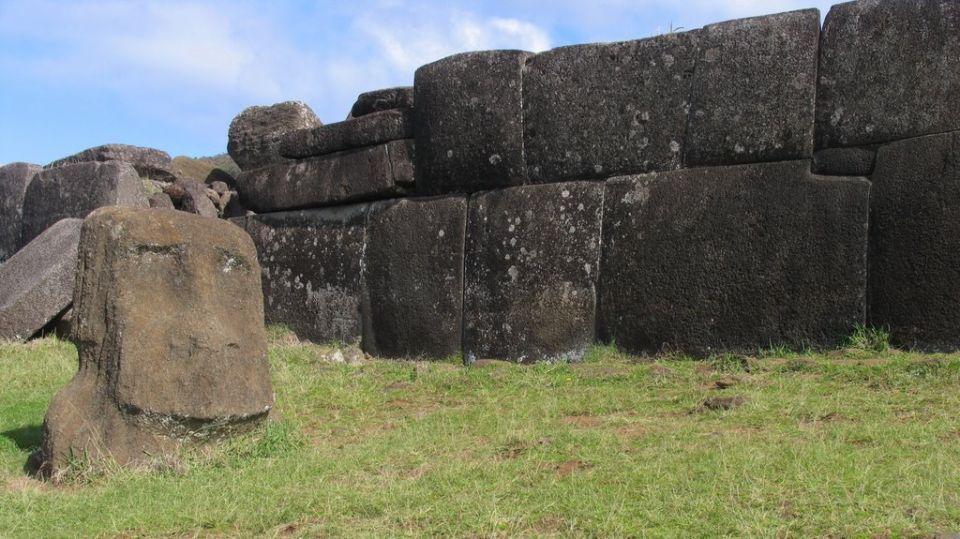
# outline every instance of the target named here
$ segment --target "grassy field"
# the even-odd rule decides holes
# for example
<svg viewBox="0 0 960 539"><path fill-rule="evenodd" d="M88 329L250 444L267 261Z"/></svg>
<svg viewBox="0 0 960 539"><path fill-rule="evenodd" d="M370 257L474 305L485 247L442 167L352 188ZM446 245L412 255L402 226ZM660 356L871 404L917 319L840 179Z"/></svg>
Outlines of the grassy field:
<svg viewBox="0 0 960 539"><path fill-rule="evenodd" d="M493 536L780 537L927 537L960 529L960 355L931 356L853 349L818 356L771 351L754 358L723 356L700 362L676 358L651 362L621 355L608 346L595 348L584 363L522 366L490 362L467 368L455 362L418 363L365 360L352 364L329 362L331 348L296 344L275 333L270 358L280 417L261 430L231 443L188 452L166 466L149 472L79 467L60 487L36 481L22 471L29 453L38 446L41 421L50 398L73 374L77 354L71 345L49 338L24 345L0 344L0 537L157 537Z"/></svg>

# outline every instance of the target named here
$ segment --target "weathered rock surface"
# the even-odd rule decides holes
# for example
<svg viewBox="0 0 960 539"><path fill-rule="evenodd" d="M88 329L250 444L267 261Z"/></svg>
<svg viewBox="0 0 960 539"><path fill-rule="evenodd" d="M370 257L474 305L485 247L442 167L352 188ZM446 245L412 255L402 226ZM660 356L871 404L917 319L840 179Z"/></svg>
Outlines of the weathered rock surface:
<svg viewBox="0 0 960 539"><path fill-rule="evenodd" d="M832 7L825 19L820 49L819 82L817 98L817 148L862 145L960 129L960 4L954 0L867 1L841 3Z"/></svg>
<svg viewBox="0 0 960 539"><path fill-rule="evenodd" d="M149 208L168 209L172 210L176 209L170 196L165 193L155 193L148 198Z"/></svg>
<svg viewBox="0 0 960 539"><path fill-rule="evenodd" d="M106 206L148 207L148 202L141 179L132 165L122 161L84 162L63 165L41 171L28 186L23 207L22 244L26 244L48 227L64 218L84 218L95 209Z"/></svg>
<svg viewBox="0 0 960 539"><path fill-rule="evenodd" d="M664 35L644 40L562 47L536 55L529 61L523 82L524 130L524 145L530 181L547 182L574 179L602 178L617 174L675 169L681 166L690 89L698 48L698 31Z"/></svg>
<svg viewBox="0 0 960 539"><path fill-rule="evenodd" d="M870 272L869 318L872 325L889 329L892 341L901 346L930 351L951 351L960 348L960 198L960 131L947 134L926 136L892 143L879 149L874 173L872 177L869 268Z"/></svg>
<svg viewBox="0 0 960 539"><path fill-rule="evenodd" d="M876 153L875 148L865 147L855 148L830 148L817 151L813 154L812 170L815 174L848 176L869 176L873 171Z"/></svg>
<svg viewBox="0 0 960 539"><path fill-rule="evenodd" d="M286 133L297 130L318 127L322 124L310 107L299 101L288 101L269 106L255 106L247 108L232 120L228 133L228 153L241 170L249 170L287 160L280 155L279 149L282 136Z"/></svg>
<svg viewBox="0 0 960 539"><path fill-rule="evenodd" d="M414 144L412 140L400 140L376 146L351 150L289 163L279 163L241 173L237 179L242 203L247 208L260 213L329 205L347 202L392 197L404 194L414 181L413 162Z"/></svg>
<svg viewBox="0 0 960 539"><path fill-rule="evenodd" d="M26 192L29 183L42 167L25 163L12 163L0 167L0 263L11 257L22 245L22 221L23 205Z"/></svg>
<svg viewBox="0 0 960 539"><path fill-rule="evenodd" d="M461 352L463 287L464 239L467 203L465 197L422 199L413 198L377 203L371 207L367 232L365 270L362 344L365 351L373 356L444 358Z"/></svg>
<svg viewBox="0 0 960 539"><path fill-rule="evenodd" d="M285 134L281 139L280 152L284 157L297 158L320 156L340 151L370 146L413 137L413 124L410 108L401 110L390 110L373 113L342 122L324 125L320 127L298 130Z"/></svg>
<svg viewBox="0 0 960 539"><path fill-rule="evenodd" d="M705 26L701 32L699 56L693 78L689 119L687 127L684 162L688 166L723 165L808 158L812 155L820 20L819 10L809 9L773 15L731 21Z"/></svg>
<svg viewBox="0 0 960 539"><path fill-rule="evenodd" d="M168 153L157 149L121 144L107 144L88 149L71 156L53 162L43 167L49 169L82 162L98 162L119 161L131 164L142 178L165 182L172 182L177 178L173 170L172 159Z"/></svg>
<svg viewBox="0 0 960 539"><path fill-rule="evenodd" d="M77 267L77 248L80 236L81 219L64 219L50 227L0 266L0 339L27 340L68 308L73 298L74 284Z"/></svg>
<svg viewBox="0 0 960 539"><path fill-rule="evenodd" d="M612 179L606 183L598 336L602 342L613 342L633 353L681 352L703 356L717 350L750 353L774 345L822 347L838 346L865 317L867 213L870 182L862 179L812 176L807 161L693 169Z"/></svg>
<svg viewBox="0 0 960 539"><path fill-rule="evenodd" d="M490 188L523 184L526 176L523 151L521 76L525 60L532 55L522 51L507 50L474 52L454 55L421 67L415 72L415 121L417 193L429 194L467 193Z"/></svg>
<svg viewBox="0 0 960 539"><path fill-rule="evenodd" d="M468 360L490 358L525 362L580 358L594 341L603 190L602 183L575 182L521 187L493 191L470 198L467 230L464 302L464 354Z"/></svg>
<svg viewBox="0 0 960 539"><path fill-rule="evenodd" d="M79 373L54 397L44 422L41 473L55 476L67 466L72 455L92 459L111 458L124 465L159 457L186 442L217 438L249 427L265 417L273 402L267 361L259 267L251 239L239 228L224 221L204 219L180 212L112 207L98 210L84 222L79 253L80 260L74 303L74 335L80 358Z"/></svg>
<svg viewBox="0 0 960 539"><path fill-rule="evenodd" d="M414 106L414 87L394 87L367 92L360 94L352 107L347 119L356 118L377 112L398 109L407 109Z"/></svg>
<svg viewBox="0 0 960 539"><path fill-rule="evenodd" d="M183 192L183 196L179 199L180 205L177 207L182 211L208 217L215 218L219 216L219 211L213 200L208 195L208 191L204 184L189 178L179 178L174 185L178 187ZM215 198L219 203L219 197Z"/></svg>
<svg viewBox="0 0 960 539"><path fill-rule="evenodd" d="M243 221L257 248L261 265L266 322L270 324L285 324L302 339L320 343L335 341L350 343L357 341L361 336L360 310L362 291L362 275L366 217L369 205L361 204L334 208L264 214L249 216L235 221Z"/></svg>

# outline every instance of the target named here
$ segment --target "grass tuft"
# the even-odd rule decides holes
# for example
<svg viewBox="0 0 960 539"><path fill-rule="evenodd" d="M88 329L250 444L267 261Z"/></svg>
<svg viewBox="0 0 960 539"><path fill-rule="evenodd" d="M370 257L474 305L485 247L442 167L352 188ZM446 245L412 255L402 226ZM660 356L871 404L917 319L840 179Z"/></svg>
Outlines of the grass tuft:
<svg viewBox="0 0 960 539"><path fill-rule="evenodd" d="M871 353L884 353L890 351L890 333L883 329L858 324L852 333L848 338L846 344L846 348L858 351L863 351Z"/></svg>

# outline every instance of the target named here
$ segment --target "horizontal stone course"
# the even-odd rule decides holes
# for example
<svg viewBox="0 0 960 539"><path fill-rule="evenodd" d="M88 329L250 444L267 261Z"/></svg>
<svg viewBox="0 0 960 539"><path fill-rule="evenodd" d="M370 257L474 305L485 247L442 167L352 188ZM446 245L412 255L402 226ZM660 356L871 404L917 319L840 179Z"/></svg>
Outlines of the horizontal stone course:
<svg viewBox="0 0 960 539"><path fill-rule="evenodd" d="M633 353L681 352L700 356L722 351L753 353L773 345L821 348L839 346L856 326L865 322L866 253L869 183L863 179L818 177L810 174L808 160L725 167L712 167L616 178L606 181L598 336L602 342L612 342Z"/></svg>
<svg viewBox="0 0 960 539"><path fill-rule="evenodd" d="M413 138L413 123L410 109L375 112L341 122L289 132L281 137L280 152L286 158L300 158L324 155L340 151L375 145L402 139Z"/></svg>
<svg viewBox="0 0 960 539"><path fill-rule="evenodd" d="M243 172L237 178L238 188L243 206L258 213L282 211L399 196L407 192L414 182L412 161L414 150L413 140L401 140L388 143L311 158L289 163L279 163Z"/></svg>

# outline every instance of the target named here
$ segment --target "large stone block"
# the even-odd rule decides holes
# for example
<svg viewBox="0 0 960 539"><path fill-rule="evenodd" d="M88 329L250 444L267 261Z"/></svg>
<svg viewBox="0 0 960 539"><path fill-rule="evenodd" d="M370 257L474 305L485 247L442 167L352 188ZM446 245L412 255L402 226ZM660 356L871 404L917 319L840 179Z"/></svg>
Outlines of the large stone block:
<svg viewBox="0 0 960 539"><path fill-rule="evenodd" d="M602 178L618 174L674 169L681 165L690 89L698 47L698 32L685 32L634 41L561 47L535 56L528 63L523 82L524 142L529 178L534 182Z"/></svg>
<svg viewBox="0 0 960 539"><path fill-rule="evenodd" d="M816 123L818 148L863 145L960 129L960 4L954 0L927 0L895 1L865 0L834 5L826 16L821 39Z"/></svg>
<svg viewBox="0 0 960 539"><path fill-rule="evenodd" d="M488 192L470 199L465 255L464 326L464 352L467 359L491 358L525 362L581 358L594 339L603 188L601 183L575 182L512 188Z"/></svg>
<svg viewBox="0 0 960 539"><path fill-rule="evenodd" d="M531 55L527 52L510 50L473 52L455 55L421 67L416 71L414 120L417 145L417 192L426 194L467 193L490 188L523 184L526 178L522 134L522 72L525 60Z"/></svg>
<svg viewBox="0 0 960 539"><path fill-rule="evenodd" d="M256 106L248 107L233 119L229 127L228 136L228 153L241 170L251 170L271 164L286 161L279 151L282 136L291 131L316 127L323 125L309 106L300 101L289 101L267 106Z"/></svg>
<svg viewBox="0 0 960 539"><path fill-rule="evenodd" d="M161 457L186 442L216 438L245 429L264 418L274 403L267 360L259 268L254 247L246 232L229 223L166 210L109 207L96 211L83 223L74 304L74 341L78 348L80 365L76 377L54 397L44 421L41 472L55 476L75 458L100 459L109 458L126 465Z"/></svg>
<svg viewBox="0 0 960 539"><path fill-rule="evenodd" d="M773 345L822 348L839 345L865 317L866 253L869 183L865 179L812 176L808 161L692 169L611 179L606 184L598 337L636 353L682 352L697 355L726 351L753 353Z"/></svg>
<svg viewBox="0 0 960 539"><path fill-rule="evenodd" d="M414 106L414 87L393 87L361 93L353 105L347 119L357 118L377 112L389 110L402 109L408 109Z"/></svg>
<svg viewBox="0 0 960 539"><path fill-rule="evenodd" d="M412 140L401 140L385 144L341 152L288 163L279 163L256 169L242 172L237 179L239 191L244 207L260 213L321 206L356 201L395 197L404 194L414 181L413 161L414 145Z"/></svg>
<svg viewBox="0 0 960 539"><path fill-rule="evenodd" d="M22 245L22 221L23 205L27 187L35 175L42 169L38 166L25 163L12 163L0 167L0 263L11 257Z"/></svg>
<svg viewBox="0 0 960 539"><path fill-rule="evenodd" d="M163 182L172 182L176 179L170 154L160 150L123 144L107 144L88 149L71 156L50 163L45 168L54 168L66 165L84 162L96 162L119 161L126 162L132 165L143 179L150 179Z"/></svg>
<svg viewBox="0 0 960 539"><path fill-rule="evenodd" d="M77 267L77 249L82 219L63 219L49 228L0 266L0 339L6 339L23 341L34 335L69 307L73 298L74 284Z"/></svg>
<svg viewBox="0 0 960 539"><path fill-rule="evenodd" d="M300 158L324 155L340 151L376 145L413 137L413 123L410 109L401 109L371 113L357 118L313 128L298 130L285 134L281 140L280 151L283 156L291 158Z"/></svg>
<svg viewBox="0 0 960 539"><path fill-rule="evenodd" d="M92 211L104 206L123 206L147 208L149 204L143 185L132 164L120 161L103 162L83 162L42 170L27 187L23 208L22 243L26 244L48 227L62 219L69 218L84 218Z"/></svg>
<svg viewBox="0 0 960 539"><path fill-rule="evenodd" d="M889 329L893 341L898 345L929 351L951 351L960 349L960 131L947 134L926 136L892 143L879 149L872 179L869 269L869 320L872 325Z"/></svg>
<svg viewBox="0 0 960 539"><path fill-rule="evenodd" d="M767 16L737 20L706 26L701 33L700 50L692 85L691 104L687 129L684 161L687 166L722 165L808 158L812 156L820 18L818 9L810 9Z"/></svg>
<svg viewBox="0 0 960 539"><path fill-rule="evenodd" d="M443 358L461 352L462 322L464 243L467 201L464 197L419 199L414 198L378 203L370 209L364 267L363 348L374 356Z"/></svg>
<svg viewBox="0 0 960 539"><path fill-rule="evenodd" d="M336 341L349 343L356 342L361 336L360 311L362 291L362 275L366 220L369 204L333 208L246 216L246 228L256 244L261 266L266 319L269 324L285 324L302 339L320 343Z"/></svg>

